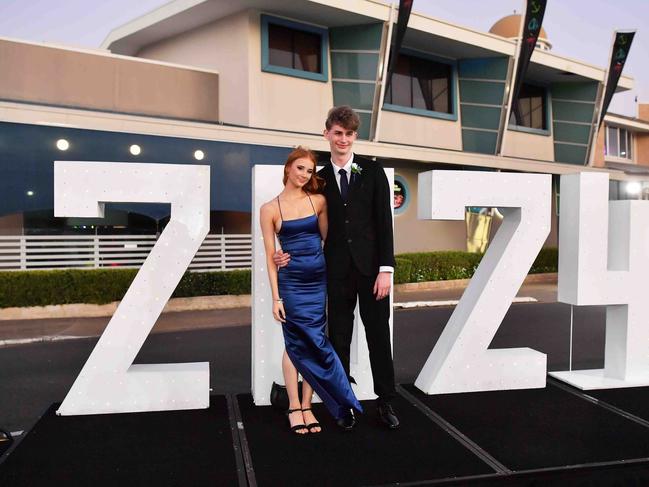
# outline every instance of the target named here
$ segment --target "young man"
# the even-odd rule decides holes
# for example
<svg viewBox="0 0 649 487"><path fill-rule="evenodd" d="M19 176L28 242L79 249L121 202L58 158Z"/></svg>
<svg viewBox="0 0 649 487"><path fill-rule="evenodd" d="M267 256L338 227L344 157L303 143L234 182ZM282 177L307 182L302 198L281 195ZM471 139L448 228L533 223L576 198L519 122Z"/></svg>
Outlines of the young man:
<svg viewBox="0 0 649 487"><path fill-rule="evenodd" d="M393 232L389 184L380 164L353 155L352 149L360 122L358 115L347 105L330 109L325 124L324 136L330 143L331 158L318 173L327 182L324 191L328 209L328 233L324 248L327 268L328 288L328 323L329 337L348 375L355 306L358 297L361 317L364 323L380 421L391 430L399 427L399 421L391 404L395 391L389 324L390 308L391 275L394 269ZM352 430L356 422L351 410L349 416L338 421L339 426L346 430ZM278 253L274 262L280 266L287 264L290 256Z"/></svg>

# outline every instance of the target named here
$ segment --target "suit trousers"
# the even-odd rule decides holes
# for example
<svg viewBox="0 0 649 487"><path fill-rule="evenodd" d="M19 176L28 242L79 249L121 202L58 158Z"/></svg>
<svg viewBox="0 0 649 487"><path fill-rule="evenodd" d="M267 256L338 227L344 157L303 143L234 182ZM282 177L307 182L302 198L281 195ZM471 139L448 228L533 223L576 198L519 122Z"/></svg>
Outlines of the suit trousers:
<svg viewBox="0 0 649 487"><path fill-rule="evenodd" d="M329 338L348 376L350 375L350 348L353 332L354 314L357 298L359 303L360 313L365 330L374 385L374 392L379 397L379 401L390 401L395 395L394 373L389 325L390 309L390 300L389 296L377 302L372 290L376 280L376 274L372 276L363 276L352 263L352 268L346 278L336 278L328 277L328 324Z"/></svg>

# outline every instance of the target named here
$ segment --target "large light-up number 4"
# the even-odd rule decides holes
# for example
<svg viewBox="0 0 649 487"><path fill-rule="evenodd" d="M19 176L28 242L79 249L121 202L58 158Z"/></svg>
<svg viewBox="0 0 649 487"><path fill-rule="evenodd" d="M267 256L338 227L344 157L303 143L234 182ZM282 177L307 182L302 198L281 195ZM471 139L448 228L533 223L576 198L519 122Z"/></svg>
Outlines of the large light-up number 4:
<svg viewBox="0 0 649 487"><path fill-rule="evenodd" d="M500 207L504 215L504 219L473 277L417 379L415 385L425 393L431 394L544 387L546 378L546 355L528 348L487 350L489 345L549 232L550 226L551 179L550 175L500 173L469 171L432 171L419 174L418 195L419 219L464 220L465 207Z"/></svg>
<svg viewBox="0 0 649 487"><path fill-rule="evenodd" d="M209 363L159 364L132 364L142 345L209 230L209 166L56 161L55 166L55 217L103 217L104 202L148 202L171 203L171 218L140 270L58 411L62 415L74 415L207 408L209 404Z"/></svg>
<svg viewBox="0 0 649 487"><path fill-rule="evenodd" d="M561 177L560 243L558 301L577 305L606 305L606 328L604 369L564 371L550 374L581 389L592 389L639 386L649 386L649 335L646 288L646 280L649 273L649 201L608 201L609 185L607 174L580 173Z"/></svg>

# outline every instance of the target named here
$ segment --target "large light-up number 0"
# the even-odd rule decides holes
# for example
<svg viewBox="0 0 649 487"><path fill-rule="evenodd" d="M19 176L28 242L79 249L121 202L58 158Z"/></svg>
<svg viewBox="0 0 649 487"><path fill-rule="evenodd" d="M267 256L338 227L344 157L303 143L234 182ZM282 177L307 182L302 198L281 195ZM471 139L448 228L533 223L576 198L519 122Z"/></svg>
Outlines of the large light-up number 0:
<svg viewBox="0 0 649 487"><path fill-rule="evenodd" d="M419 174L418 195L419 219L438 219L463 220L466 206L502 208L505 218L415 383L418 388L429 394L545 387L546 374L546 355L528 348L487 350L489 345L549 232L550 226L550 199L551 179L550 175L449 171L431 171Z"/></svg>
<svg viewBox="0 0 649 487"><path fill-rule="evenodd" d="M142 345L209 230L209 166L152 164L73 162L56 161L55 166L55 217L103 217L104 202L148 202L171 203L171 218L140 270L58 411L62 415L74 415L207 408L209 404L209 363L159 364L132 364Z"/></svg>

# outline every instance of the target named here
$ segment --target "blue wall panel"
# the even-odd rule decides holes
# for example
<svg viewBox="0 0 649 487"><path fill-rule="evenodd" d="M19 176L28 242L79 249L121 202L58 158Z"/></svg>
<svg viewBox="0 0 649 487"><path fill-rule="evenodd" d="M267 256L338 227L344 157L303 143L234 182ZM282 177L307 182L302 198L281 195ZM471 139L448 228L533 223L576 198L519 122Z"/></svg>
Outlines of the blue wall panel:
<svg viewBox="0 0 649 487"><path fill-rule="evenodd" d="M136 134L120 133L22 124L0 123L0 173L4 176L0 180L0 216L24 211L53 209L53 164L55 160L196 164L211 165L211 210L251 211L251 167L256 164L283 164L291 148L284 148ZM160 219L161 205L119 205L121 209L137 208L138 212ZM70 147L66 152L56 149L56 140L63 138L69 141ZM131 155L128 148L133 144L141 145L142 153L138 156ZM205 153L205 159L201 162L194 159L193 154L198 148ZM26 191L34 191L34 196L28 196Z"/></svg>

